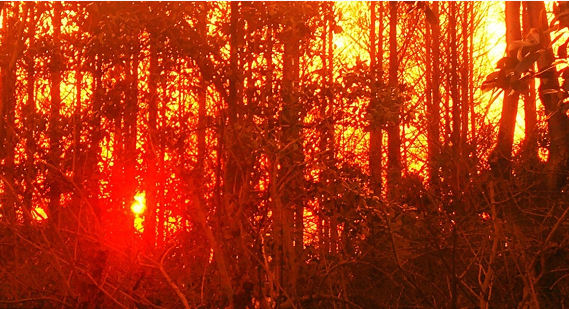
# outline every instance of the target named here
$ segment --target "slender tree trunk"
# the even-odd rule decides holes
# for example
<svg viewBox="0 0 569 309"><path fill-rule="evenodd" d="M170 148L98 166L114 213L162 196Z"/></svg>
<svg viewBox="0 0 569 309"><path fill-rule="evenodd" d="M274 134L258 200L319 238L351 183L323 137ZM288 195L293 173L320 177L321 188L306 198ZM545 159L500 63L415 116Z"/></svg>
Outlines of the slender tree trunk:
<svg viewBox="0 0 569 309"><path fill-rule="evenodd" d="M284 287L284 275L285 273L283 239L283 212L279 187L280 185L278 180L279 172L277 167L279 163L278 156L279 151L277 146L270 147L269 143L268 176L269 181L268 194L268 202L271 206L271 210L274 215L272 217L272 231L274 246L274 253L272 257L275 261L274 265L274 285ZM268 120L268 131L267 129L268 140L278 140L276 129L278 120L273 111L278 108L275 99L275 93L273 88L275 67L273 60L274 39L275 35L272 26L268 30L268 49L266 55L267 70L266 77L266 96L265 96ZM282 301L282 297L278 297L275 302L278 309ZM283 296L280 290L278 295Z"/></svg>
<svg viewBox="0 0 569 309"><path fill-rule="evenodd" d="M450 73L449 77L450 89L450 93L452 101L452 128L451 139L454 158L459 158L461 151L460 147L461 133L461 109L458 86L458 62L457 33L457 21L456 2L449 2L450 7L449 22L448 26L450 35L449 47L450 51Z"/></svg>
<svg viewBox="0 0 569 309"><path fill-rule="evenodd" d="M197 162L197 177L201 185L205 184L205 164L207 153L206 144L207 112L206 108L207 98L207 85L205 77L201 74L199 82L198 95L198 117L197 140L198 155ZM208 2L202 2L202 9L204 13L199 15L200 19L198 25L198 30L201 37L205 38L207 35L207 25L206 12L208 12ZM203 186L200 189L200 200L204 206L205 202L203 192Z"/></svg>
<svg viewBox="0 0 569 309"><path fill-rule="evenodd" d="M158 166L157 189L157 214L158 218L157 235L157 247L162 248L166 239L168 238L168 228L167 223L169 211L168 207L170 204L166 199L165 192L166 194L166 186L167 176L165 162L166 150L166 141L164 127L167 119L166 112L166 108L169 104L170 98L169 96L164 96L161 104L157 107L158 111L159 127L157 130L158 148ZM167 89L167 78L161 78L160 82L162 89Z"/></svg>
<svg viewBox="0 0 569 309"><path fill-rule="evenodd" d="M99 196L100 191L99 182L100 177L99 172L99 166L101 151L101 147L100 143L102 139L101 126L102 102L103 93L102 76L102 62L101 55L94 53L89 57L88 61L92 64L93 88L90 107L88 115L87 127L90 128L89 132L88 145L85 146L85 166L84 183L87 199L87 212L90 224L86 225L95 232L100 232L102 223L102 214ZM95 41L93 50L101 50L100 42ZM93 18L93 24L99 23L99 17L96 13Z"/></svg>
<svg viewBox="0 0 569 309"><path fill-rule="evenodd" d="M231 12L230 23L230 57L229 61L231 73L229 76L228 123L223 141L225 149L224 158L225 166L224 170L223 203L219 208L221 223L225 227L220 229L225 239L232 239L225 246L228 257L238 256L243 257L244 252L239 252L239 240L241 236L240 224L243 201L241 200L243 187L247 185L244 180L249 176L245 171L247 167L244 146L239 142L245 125L245 118L243 104L243 61L241 53L241 47L244 34L241 13L243 2L234 1L230 3Z"/></svg>
<svg viewBox="0 0 569 309"><path fill-rule="evenodd" d="M432 142L431 129L431 122L434 115L432 115L433 95L433 90L432 81L433 77L432 70L432 47L433 49L432 38L433 26L425 17L425 23L426 27L425 34L425 96L427 111L427 133L428 143L429 173L431 180L434 173L433 166L431 158L432 154L431 149Z"/></svg>
<svg viewBox="0 0 569 309"><path fill-rule="evenodd" d="M470 58L468 44L468 36L469 28L468 23L473 21L469 20L470 12L470 7L475 3L467 2L463 2L462 5L463 9L462 20L462 55L461 73L462 103L462 113L461 118L462 124L461 145L464 162L471 162L468 158L467 143L468 145L468 125L469 121L468 117L469 113L469 105L474 103L469 101L469 64Z"/></svg>
<svg viewBox="0 0 569 309"><path fill-rule="evenodd" d="M397 187L400 181L401 175L401 155L400 116L401 106L392 100L390 110L392 111L390 120L387 128L388 140L388 170L387 185L388 197L391 199L397 199ZM397 43L397 9L398 3L395 1L389 3L390 7L390 28L389 47L390 51L389 70L389 86L393 94L398 92L398 66Z"/></svg>
<svg viewBox="0 0 569 309"><path fill-rule="evenodd" d="M324 27L322 38L323 83L322 81L323 93L322 103L320 113L322 124L321 132L320 149L322 153L322 161L325 167L320 176L320 181L324 186L332 184L334 180L333 173L335 168L334 151L334 123L333 119L334 107L333 68L333 22L334 18L333 14L333 3L326 3ZM329 236L324 239L326 248L331 249L334 253L337 243L337 236L334 210L335 206L334 199L336 192L330 190L324 195L322 205L326 213L330 214L326 220L324 235Z"/></svg>
<svg viewBox="0 0 569 309"><path fill-rule="evenodd" d="M477 3L471 3L471 16L469 39L470 44L469 47L469 52L470 56L469 61L469 82L470 96L469 100L471 125L471 152L470 160L472 161L473 171L475 174L478 164L476 149L477 142L476 135L476 128L477 130L476 121L475 107L474 94L474 51L474 38L476 13L476 7Z"/></svg>
<svg viewBox="0 0 569 309"><path fill-rule="evenodd" d="M429 169L430 181L433 185L437 183L439 178L439 167L438 158L440 154L440 94L439 90L440 68L440 49L439 45L440 35L440 29L438 17L438 2L433 2L433 12L437 18L436 24L432 25L428 24L428 32L432 33L427 42L431 46L426 49L429 53L427 60L429 71L427 75L428 89L427 119L428 123L427 131L428 139L428 147Z"/></svg>
<svg viewBox="0 0 569 309"><path fill-rule="evenodd" d="M24 206L28 211L32 210L33 187L36 176L36 170L34 162L34 156L36 152L36 140L34 135L34 131L36 119L35 100L35 54L28 51L26 61L27 85L27 100L24 108L23 115L25 123L26 145L26 169L27 171L25 177L26 188L24 194ZM29 2L25 4L29 6L28 43L28 49L31 49L35 47L35 3Z"/></svg>
<svg viewBox="0 0 569 309"><path fill-rule="evenodd" d="M536 128L537 121L536 100L536 88L535 79L528 79L529 87L529 92L523 96L524 104L524 121L525 127L524 153L527 161L532 162L536 162L538 159L538 150ZM522 16L523 30L523 36L526 37L529 33L531 28L529 18L528 3L523 1L523 12Z"/></svg>
<svg viewBox="0 0 569 309"><path fill-rule="evenodd" d="M237 123L244 119L242 110L240 115L238 111L243 105L243 87L240 45L242 40L243 33L240 12L241 3L237 1L233 1L230 5L231 9L230 40L230 67L231 73L229 77L229 100L228 104L229 118L229 126L227 131L228 135L225 141L227 152L226 156L225 199L225 216L231 216L237 208L239 204L239 197L245 176L242 172L244 161L241 155L243 150L241 145L237 142L239 133Z"/></svg>
<svg viewBox="0 0 569 309"><path fill-rule="evenodd" d="M378 5L381 12L383 4L384 3L372 1L370 10L371 12L370 55L371 60L370 71L371 83L370 87L371 91L370 106L371 118L370 127L370 139L369 160L371 179L371 184L370 184L375 196L381 196L382 186L382 125L379 120L378 97L378 77L377 46L379 46L380 52L382 54L382 42L377 42L376 29L376 9ZM380 24L383 22L380 19Z"/></svg>
<svg viewBox="0 0 569 309"><path fill-rule="evenodd" d="M254 162L250 148L242 142L244 136L250 134L248 128L252 125L248 120L248 110L254 110L252 101L247 101L247 105L244 104L244 87L245 81L250 82L251 70L244 71L249 63L242 50L248 48L243 46L248 38L246 31L246 16L243 12L250 8L247 3L233 1L230 5L231 12L230 23L230 53L229 98L228 102L229 122L224 140L225 150L225 159L224 196L222 208L223 212L221 217L223 221L221 231L225 239L230 239L225 243L224 252L228 259L234 259L238 262L232 265L232 272L234 280L241 281L244 274L248 268L249 260L248 247L243 243L244 233L242 219L248 196L249 180L252 173L252 162ZM243 295L235 297L237 299Z"/></svg>
<svg viewBox="0 0 569 309"><path fill-rule="evenodd" d="M94 62L94 87L92 99L93 101L90 122L89 120L89 125L91 128L91 136L86 159L87 163L87 188L89 199L89 203L95 216L95 221L100 225L102 218L102 211L100 206L99 191L99 176L98 174L101 149L100 143L102 139L101 127L102 99L103 88L102 81L102 61L99 55L93 57L92 61Z"/></svg>
<svg viewBox="0 0 569 309"><path fill-rule="evenodd" d="M138 68L139 62L138 55L140 47L138 41L135 40L132 54L128 60L127 79L130 88L125 92L126 102L124 118L125 134L125 158L124 163L125 185L123 196L126 202L126 211L129 215L130 220L126 220L129 224L128 228L131 229L133 225L132 221L134 218L130 213L130 207L134 200L137 188L137 182L136 178L137 170L137 154L136 150L137 140L138 98Z"/></svg>
<svg viewBox="0 0 569 309"><path fill-rule="evenodd" d="M327 18L328 24L328 30L327 45L328 49L327 56L328 57L327 78L328 89L327 96L327 105L325 113L325 133L326 149L325 162L328 174L326 178L330 184L334 184L335 178L331 172L336 170L335 155L335 137L334 132L335 128L334 115L334 98L335 94L334 87L334 77L333 75L334 63L333 59L334 55L334 47L333 43L334 33L334 2L330 2L328 6L328 14ZM335 198L337 193L332 189L331 194L332 194L328 207L331 211L330 225L331 243L332 252L337 252L338 242L337 219ZM303 217L297 213L297 228L303 226ZM302 247L303 242L303 228L300 228L299 242Z"/></svg>
<svg viewBox="0 0 569 309"><path fill-rule="evenodd" d="M15 80L12 79L14 75L11 71L8 64L3 63L0 72L1 85L0 94L1 98L0 111L0 143L5 146L10 138L9 134L10 122L9 124L10 115L13 109L14 99L14 86ZM11 169L10 163L11 153L11 147L2 147L0 150L0 162L3 161L2 167L3 187L13 187L13 183L9 174ZM8 190L4 190L2 197L5 201L2 206L2 219L10 223L15 222L15 214L14 203L12 193ZM9 7L2 3L2 30L2 34L1 38L3 46L8 46L12 44L12 37L8 28L9 22L7 15L9 11Z"/></svg>
<svg viewBox="0 0 569 309"><path fill-rule="evenodd" d="M457 17L456 2L449 2L450 9L449 18L449 24L450 40L449 44L450 54L450 72L449 77L450 89L450 93L452 101L452 130L451 137L453 158L460 163L454 164L452 174L453 182L452 180L453 193L455 198L454 209L457 213L463 213L463 205L459 202L462 194L462 185L460 177L462 173L461 140L461 103L459 97L460 96L458 87L459 81L458 77L459 69L458 64ZM452 307L454 309L458 308L458 280L457 276L455 252L456 248L456 227L453 227L452 266L452 283L451 287Z"/></svg>
<svg viewBox="0 0 569 309"><path fill-rule="evenodd" d="M72 169L73 175L73 183L82 191L83 180L85 177L85 158L84 147L82 147L81 138L81 134L83 127L81 119L82 107L82 86L83 74L81 71L81 60L78 58L75 71L75 87L76 91L75 104L73 114L73 165ZM71 206L70 210L79 221L81 220L79 211L81 203L81 193L77 189L73 191ZM80 222L74 222L79 224Z"/></svg>
<svg viewBox="0 0 569 309"><path fill-rule="evenodd" d="M560 87L553 68L543 75L540 80L540 84L538 92L542 103L548 116L548 127L550 144L549 148L548 167L548 174L547 178L548 188L552 191L556 191L565 185L567 181L567 177L569 153L569 120L566 114L560 110L556 93L549 93L548 90L554 90ZM528 17L530 27L536 29L540 34L540 45L545 51L537 61L538 70L542 71L551 67L554 59L553 51L550 45L551 39L549 34L545 6L543 1L527 2L529 16Z"/></svg>
<svg viewBox="0 0 569 309"><path fill-rule="evenodd" d="M326 121L326 110L327 104L326 99L329 84L327 78L328 66L327 47L328 25L327 20L325 17L323 24L321 35L321 62L322 60L321 81L320 83L322 92L320 116L321 125L320 138L320 151L325 158L327 149L325 129ZM329 216L325 215L329 206L330 195L329 192L324 192L322 196L322 200L320 204L320 211L323 215L319 223L321 227L319 238L324 252L328 253L330 249L330 239L329 234L330 224L330 220ZM319 182L324 185L327 180L328 173L322 170L319 176Z"/></svg>
<svg viewBox="0 0 569 309"><path fill-rule="evenodd" d="M237 125L239 116L237 111L242 105L242 88L240 58L240 49L239 45L242 33L240 19L240 2L234 1L230 3L231 13L230 22L230 67L231 73L229 76L229 92L228 111L229 125L226 131L227 136L224 142L226 147L225 168L224 188L225 204L222 214L224 218L229 218L235 211L231 208L236 206L239 195L243 175L239 173L240 167L243 163L240 157L240 150L237 141Z"/></svg>
<svg viewBox="0 0 569 309"><path fill-rule="evenodd" d="M3 174L6 182L4 187L5 197L3 208L5 208L5 213L8 222L14 223L17 219L16 211L17 189L15 180L19 178L15 171L15 149L18 138L15 119L16 113L16 103L17 61L21 58L24 47L24 31L26 27L26 22L17 23L16 20L20 19L24 22L27 18L29 6L25 5L20 13L20 3L14 3L12 8L15 16L11 17L7 17L8 8L4 12L3 17L4 25L2 38L10 47L6 56L8 63L2 68L1 78L2 82L2 86L0 90L3 99L0 103L1 108L0 117L2 118L0 128L3 132L0 135L0 142L4 142L3 146L6 152L0 152L0 160L4 158L4 167Z"/></svg>
<svg viewBox="0 0 569 309"><path fill-rule="evenodd" d="M515 127L519 98L519 94L506 89L504 97L502 113L500 121L497 144L490 159L490 163L493 170L501 176L507 178L509 177L511 169L511 154L513 146ZM520 9L520 1L508 1L506 4L505 17L506 15L506 41L508 45L517 40L521 40ZM510 57L516 57L515 50L508 55Z"/></svg>
<svg viewBox="0 0 569 309"><path fill-rule="evenodd" d="M452 133L451 126L452 122L451 115L451 87L450 83L451 77L450 77L452 69L450 63L451 54L451 50L448 44L445 44L446 63L445 68L445 76L444 83L445 81L444 112L444 150L446 156L451 155L451 151L450 149L452 141L451 138ZM449 39L449 31L447 31L446 39ZM445 164L448 169L449 164Z"/></svg>
<svg viewBox="0 0 569 309"><path fill-rule="evenodd" d="M149 65L149 71L148 86L149 92L148 115L148 132L147 143L145 151L146 152L147 178L145 179L146 185L146 201L147 207L144 224L144 237L146 245L150 248L154 247L156 243L157 199L157 185L158 169L157 154L159 145L157 128L158 108L158 83L160 76L160 70L158 60L158 39L156 33L151 32L150 36Z"/></svg>
<svg viewBox="0 0 569 309"><path fill-rule="evenodd" d="M196 168L198 184L197 190L198 198L201 204L207 209L207 202L205 193L206 185L205 187L207 181L205 175L206 168L207 150L206 138L207 130L207 85L205 76L201 74L199 79L198 98L198 125L196 135L197 133L197 157ZM200 37L205 38L207 37L207 13L209 9L209 6L207 2L201 2L201 9L203 13L199 14L199 18L197 26ZM190 216L189 220L194 220ZM200 239L204 237L199 237Z"/></svg>
<svg viewBox="0 0 569 309"><path fill-rule="evenodd" d="M299 40L296 28L297 24L293 21L288 21L285 26L292 33L284 40L283 69L283 77L281 89L281 95L283 104L280 122L282 129L282 137L281 142L283 155L280 163L279 182L283 184L282 205L283 210L282 225L284 253L288 268L288 285L292 294L296 294L298 274L298 260L303 244L303 230L302 221L304 206L302 193L304 186L303 165L304 159L302 137L302 121L300 117L302 109L296 89L299 78ZM288 4L295 8L296 4Z"/></svg>
<svg viewBox="0 0 569 309"><path fill-rule="evenodd" d="M377 2L378 7L379 19L378 18L379 26L377 36L377 41L378 39L377 46L377 69L375 74L378 81L384 81L384 69L383 65L384 57L384 35L385 25L384 20L385 6L385 2ZM386 124L385 123L381 123L382 127ZM383 130L380 130L380 133L383 134Z"/></svg>
<svg viewBox="0 0 569 309"><path fill-rule="evenodd" d="M231 11L231 17L230 40L230 66L231 74L229 78L229 100L228 104L229 112L229 123L234 125L237 121L237 107L240 95L239 78L239 47L238 47L240 31L239 30L239 1L234 1L230 3Z"/></svg>
<svg viewBox="0 0 569 309"><path fill-rule="evenodd" d="M54 32L53 37L54 43L53 53L51 56L50 71L51 75L50 84L50 95L51 99L49 123L50 152L49 157L49 161L50 166L48 174L49 194L49 212L50 222L56 226L61 226L60 217L61 213L60 202L61 188L60 190L61 175L60 158L61 154L60 143L61 135L60 120L61 98L60 86L61 84L61 68L63 61L60 46L61 33L62 3L53 3L54 16L53 17L53 26Z"/></svg>
<svg viewBox="0 0 569 309"><path fill-rule="evenodd" d="M111 174L111 183L110 181L111 191L110 193L112 204L116 206L111 209L115 210L122 209L124 201L122 194L121 194L124 188L124 173L123 169L124 163L124 140L122 122L124 115L124 107L119 97L117 96L110 102L114 107L115 112L113 122L114 125L112 154L113 164Z"/></svg>

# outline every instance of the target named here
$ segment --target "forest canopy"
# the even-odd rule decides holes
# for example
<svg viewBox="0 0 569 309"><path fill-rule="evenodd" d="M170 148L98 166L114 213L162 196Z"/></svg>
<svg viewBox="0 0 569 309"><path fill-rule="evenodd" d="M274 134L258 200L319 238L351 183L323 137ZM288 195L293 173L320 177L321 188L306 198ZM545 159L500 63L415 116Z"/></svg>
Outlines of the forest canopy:
<svg viewBox="0 0 569 309"><path fill-rule="evenodd" d="M0 308L482 308L532 308L569 306L569 182L569 61L569 5L565 2L232 2L0 2Z"/></svg>

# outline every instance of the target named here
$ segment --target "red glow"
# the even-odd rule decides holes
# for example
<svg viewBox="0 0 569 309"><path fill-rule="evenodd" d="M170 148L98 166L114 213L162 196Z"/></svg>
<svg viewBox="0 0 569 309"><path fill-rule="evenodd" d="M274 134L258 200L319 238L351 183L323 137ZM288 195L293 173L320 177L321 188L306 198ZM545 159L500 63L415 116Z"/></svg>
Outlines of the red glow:
<svg viewBox="0 0 569 309"><path fill-rule="evenodd" d="M137 193L134 198L135 200L131 206L131 211L135 214L139 215L143 213L146 209L145 203L146 203L145 197L145 193L143 192L141 193Z"/></svg>

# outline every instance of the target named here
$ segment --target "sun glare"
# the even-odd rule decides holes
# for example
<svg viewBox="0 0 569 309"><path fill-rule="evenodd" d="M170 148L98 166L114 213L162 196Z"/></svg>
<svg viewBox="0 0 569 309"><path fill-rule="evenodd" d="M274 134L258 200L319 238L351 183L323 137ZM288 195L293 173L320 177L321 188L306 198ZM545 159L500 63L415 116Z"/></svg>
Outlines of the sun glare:
<svg viewBox="0 0 569 309"><path fill-rule="evenodd" d="M47 218L47 214L46 213L42 208L38 207L34 207L31 214L32 214L33 219L39 222L40 222L46 219Z"/></svg>
<svg viewBox="0 0 569 309"><path fill-rule="evenodd" d="M145 210L146 206L145 205L146 200L145 199L145 193L143 192L141 193L137 193L134 197L135 200L131 206L131 211L135 214L142 214Z"/></svg>

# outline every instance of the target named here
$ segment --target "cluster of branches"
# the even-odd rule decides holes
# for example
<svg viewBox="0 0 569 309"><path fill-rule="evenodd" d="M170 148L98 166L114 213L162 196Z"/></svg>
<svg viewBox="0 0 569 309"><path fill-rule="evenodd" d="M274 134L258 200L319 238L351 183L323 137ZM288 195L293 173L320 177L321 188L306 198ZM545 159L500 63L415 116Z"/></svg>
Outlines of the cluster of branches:
<svg viewBox="0 0 569 309"><path fill-rule="evenodd" d="M566 4L558 4L550 28L543 2L506 4L508 53L482 85L485 62L480 36L488 22L488 4L471 2L359 3L358 7L327 2L129 3L63 3L3 2L0 56L0 283L0 306L26 307L123 308L228 308L535 307L568 303L566 218L569 212L564 198L569 165L569 124L564 101L567 91L565 68L557 69L567 59L567 41L553 52L568 25ZM505 89L500 123L489 121L490 99L476 90L480 87ZM519 146L513 141L520 93L524 98L525 140ZM131 204L145 194L144 212L132 213Z"/></svg>

